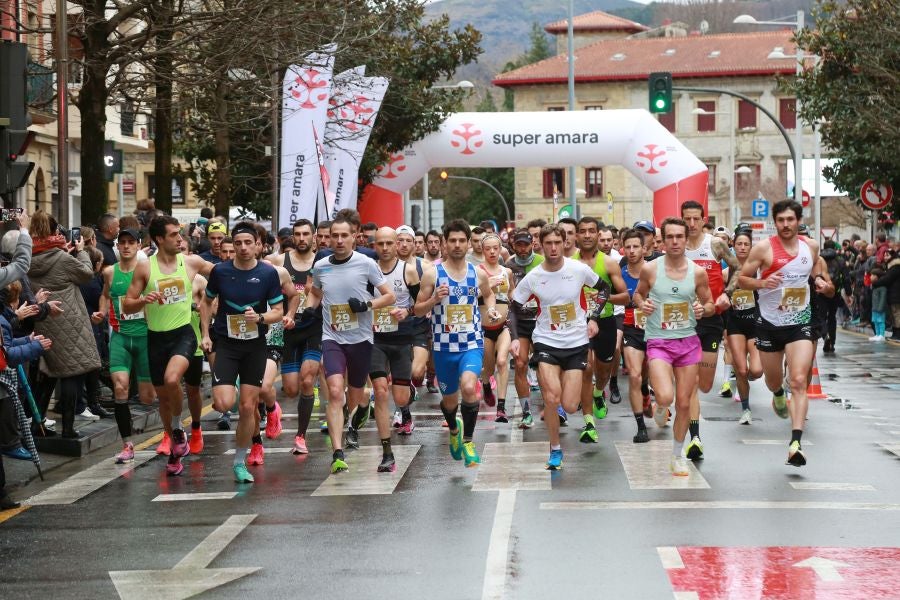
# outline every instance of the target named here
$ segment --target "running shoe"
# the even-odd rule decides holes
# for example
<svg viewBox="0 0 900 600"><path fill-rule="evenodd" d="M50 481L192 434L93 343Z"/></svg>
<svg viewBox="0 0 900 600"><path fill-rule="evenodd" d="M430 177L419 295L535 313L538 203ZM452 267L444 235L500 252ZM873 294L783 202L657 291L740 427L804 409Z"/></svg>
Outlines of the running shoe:
<svg viewBox="0 0 900 600"><path fill-rule="evenodd" d="M462 449L462 454L465 461L465 466L469 468L476 467L480 464L480 457L473 442L469 441L464 443Z"/></svg>
<svg viewBox="0 0 900 600"><path fill-rule="evenodd" d="M685 477L689 476L690 474L689 464L687 460L684 456L671 456L670 469L674 476Z"/></svg>
<svg viewBox="0 0 900 600"><path fill-rule="evenodd" d="M133 443L129 442L125 442L124 446L121 452L115 456L115 464L124 464L134 460L134 448Z"/></svg>
<svg viewBox="0 0 900 600"><path fill-rule="evenodd" d="M555 450L551 450L549 458L546 464L546 470L556 471L557 470L561 470L563 465L563 453L561 449L557 449Z"/></svg>
<svg viewBox="0 0 900 600"><path fill-rule="evenodd" d="M162 440L159 444L156 449L156 453L159 455L167 455L171 454L171 439L168 433L164 432Z"/></svg>
<svg viewBox="0 0 900 600"><path fill-rule="evenodd" d="M496 413L495 422L500 423L507 423L509 422L508 418L504 409L497 409Z"/></svg>
<svg viewBox="0 0 900 600"><path fill-rule="evenodd" d="M398 435L408 436L411 435L415 428L414 422L411 418L408 422L402 423L398 430Z"/></svg>
<svg viewBox="0 0 900 600"><path fill-rule="evenodd" d="M622 397L619 390L617 386L616 387L610 386L610 403L614 404L618 404L622 402Z"/></svg>
<svg viewBox="0 0 900 600"><path fill-rule="evenodd" d="M170 455L166 465L166 471L167 475L171 476L175 476L179 475L184 471L184 467L179 456Z"/></svg>
<svg viewBox="0 0 900 600"><path fill-rule="evenodd" d="M199 454L203 450L204 446L204 442L201 428L192 428L189 439L189 449L192 454Z"/></svg>
<svg viewBox="0 0 900 600"><path fill-rule="evenodd" d="M442 420L441 427L444 428L448 428L449 426L446 420L444 420L443 422Z"/></svg>
<svg viewBox="0 0 900 600"><path fill-rule="evenodd" d="M184 457L190 455L190 450L186 435L183 430L175 430L173 434L172 453L180 457Z"/></svg>
<svg viewBox="0 0 900 600"><path fill-rule="evenodd" d="M264 450L263 445L258 443L252 444L251 449L247 458L247 465L260 465L264 464Z"/></svg>
<svg viewBox="0 0 900 600"><path fill-rule="evenodd" d="M583 443L598 443L598 434L596 429L592 423L586 423L582 429L579 437L579 441Z"/></svg>
<svg viewBox="0 0 900 600"><path fill-rule="evenodd" d="M319 387L315 385L314 390L314 407L319 407L320 403L319 392Z"/></svg>
<svg viewBox="0 0 900 600"><path fill-rule="evenodd" d="M746 425L750 425L752 422L752 418L750 409L743 410L739 420L739 424Z"/></svg>
<svg viewBox="0 0 900 600"><path fill-rule="evenodd" d="M394 412L392 419L392 427L397 428L401 428L403 421L402 413L399 409Z"/></svg>
<svg viewBox="0 0 900 600"><path fill-rule="evenodd" d="M233 470L235 482L240 483L254 483L254 478L247 468L245 464L233 464Z"/></svg>
<svg viewBox="0 0 900 600"><path fill-rule="evenodd" d="M358 432L354 427L349 427L346 436L346 447L349 449L359 449L359 439Z"/></svg>
<svg viewBox="0 0 900 600"><path fill-rule="evenodd" d="M294 445L291 451L293 455L309 454L309 451L306 443L305 436L295 436Z"/></svg>
<svg viewBox="0 0 900 600"><path fill-rule="evenodd" d="M463 423L461 418L457 417L456 422L456 428L457 430L456 434L450 433L449 442L450 454L454 460L462 460L463 456Z"/></svg>
<svg viewBox="0 0 900 600"><path fill-rule="evenodd" d="M393 453L385 455L384 454L382 460L377 468L377 472L382 473L391 473L396 471L396 464Z"/></svg>
<svg viewBox="0 0 900 600"><path fill-rule="evenodd" d="M657 405L655 408L653 417L656 423L659 428L665 428L667 425L669 411L668 408L664 408Z"/></svg>
<svg viewBox="0 0 900 600"><path fill-rule="evenodd" d="M783 392L781 395L773 395L772 402L772 407L777 416L783 419L787 419L789 416L789 411L787 405L787 400L786 396Z"/></svg>
<svg viewBox="0 0 900 600"><path fill-rule="evenodd" d="M639 428L637 432L633 438L633 443L645 443L649 442L649 437L648 432L646 428Z"/></svg>
<svg viewBox="0 0 900 600"><path fill-rule="evenodd" d="M427 391L432 394L437 394L439 391L437 384L437 380L436 376L428 380L426 387Z"/></svg>
<svg viewBox="0 0 900 600"><path fill-rule="evenodd" d="M331 464L331 473L335 474L348 471L349 467L347 463L342 459L334 458Z"/></svg>
<svg viewBox="0 0 900 600"><path fill-rule="evenodd" d="M361 419L357 427L355 427L356 430L360 430L364 428L368 422L370 417L370 405L366 405L357 408L357 411L363 411Z"/></svg>
<svg viewBox="0 0 900 600"><path fill-rule="evenodd" d="M329 431L328 428L327 420L321 420L319 429L320 433L325 434L327 435Z"/></svg>
<svg viewBox="0 0 900 600"><path fill-rule="evenodd" d="M265 429L265 434L268 439L277 439L280 435L282 431L282 410L279 403L276 400L274 411L268 412L267 417L267 423Z"/></svg>
<svg viewBox="0 0 900 600"><path fill-rule="evenodd" d="M532 415L529 411L529 413L524 413L522 419L518 425L519 429L527 430L532 428L534 424L534 420Z"/></svg>
<svg viewBox="0 0 900 600"><path fill-rule="evenodd" d="M217 429L221 431L227 431L231 430L231 415L229 411L225 411L221 416L217 423Z"/></svg>
<svg viewBox="0 0 900 600"><path fill-rule="evenodd" d="M797 467L801 467L806 465L806 459L798 441L794 441L790 443L788 458L785 464Z"/></svg>
<svg viewBox="0 0 900 600"><path fill-rule="evenodd" d="M699 460L703 458L703 446L699 436L693 436L690 441L687 447L686 454L687 458L693 461Z"/></svg>
<svg viewBox="0 0 900 600"><path fill-rule="evenodd" d="M602 390L598 396L596 389L593 393L593 414L595 418L603 420L607 416L608 410L605 400L605 395Z"/></svg>
<svg viewBox="0 0 900 600"><path fill-rule="evenodd" d="M652 418L654 414L653 406L650 395L643 395L643 415L647 418Z"/></svg>
<svg viewBox="0 0 900 600"><path fill-rule="evenodd" d="M732 397L732 391L730 383L727 379L722 385L719 395L719 397L726 398Z"/></svg>
<svg viewBox="0 0 900 600"><path fill-rule="evenodd" d="M561 428L562 427L567 427L568 416L565 410L559 405L557 411Z"/></svg>
<svg viewBox="0 0 900 600"><path fill-rule="evenodd" d="M496 397L490 385L482 385L482 389L483 397L485 404L490 407L494 407L496 404Z"/></svg>

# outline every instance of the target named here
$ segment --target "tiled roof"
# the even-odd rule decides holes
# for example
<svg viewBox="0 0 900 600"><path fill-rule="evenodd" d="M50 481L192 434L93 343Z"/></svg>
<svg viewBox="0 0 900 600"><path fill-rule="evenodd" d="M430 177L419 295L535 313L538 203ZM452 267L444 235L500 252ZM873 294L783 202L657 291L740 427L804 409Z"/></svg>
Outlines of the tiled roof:
<svg viewBox="0 0 900 600"><path fill-rule="evenodd" d="M573 20L573 30L581 32L594 31L623 31L631 33L635 33L648 30L646 26L639 23L598 10L590 13L575 16ZM568 20L564 19L545 26L545 31L552 34L566 33L568 25Z"/></svg>
<svg viewBox="0 0 900 600"><path fill-rule="evenodd" d="M768 54L780 47L784 54L790 56L797 52L792 42L793 30L665 38L621 39L600 41L576 50L575 73L577 82L634 80L645 79L650 72L670 71L674 79L683 78L788 74L795 72L796 64L793 60L777 58L769 59ZM498 74L492 82L501 87L534 84L554 84L567 81L567 55L562 54L509 72Z"/></svg>

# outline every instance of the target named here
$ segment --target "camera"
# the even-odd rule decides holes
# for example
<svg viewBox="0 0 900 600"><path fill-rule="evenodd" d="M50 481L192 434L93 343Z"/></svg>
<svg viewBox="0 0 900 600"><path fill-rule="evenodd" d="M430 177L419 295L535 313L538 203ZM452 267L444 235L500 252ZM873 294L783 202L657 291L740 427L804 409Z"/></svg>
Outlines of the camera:
<svg viewBox="0 0 900 600"><path fill-rule="evenodd" d="M22 208L2 208L0 211L0 220L5 221L14 221L23 213L24 209Z"/></svg>

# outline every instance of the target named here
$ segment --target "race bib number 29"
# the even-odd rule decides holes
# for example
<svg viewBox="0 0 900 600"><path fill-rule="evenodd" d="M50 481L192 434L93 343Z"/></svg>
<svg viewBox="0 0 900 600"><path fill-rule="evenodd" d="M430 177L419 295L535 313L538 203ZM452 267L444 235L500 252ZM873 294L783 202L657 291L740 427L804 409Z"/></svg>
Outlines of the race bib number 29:
<svg viewBox="0 0 900 600"><path fill-rule="evenodd" d="M333 331L344 332L353 330L359 327L357 315L351 311L349 304L334 304L329 307L331 319L331 326Z"/></svg>

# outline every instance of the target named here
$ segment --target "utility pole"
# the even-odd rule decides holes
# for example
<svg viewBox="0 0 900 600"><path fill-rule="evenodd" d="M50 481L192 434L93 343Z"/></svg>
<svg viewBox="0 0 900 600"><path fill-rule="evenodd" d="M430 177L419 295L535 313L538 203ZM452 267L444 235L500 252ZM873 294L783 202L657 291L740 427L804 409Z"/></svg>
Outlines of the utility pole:
<svg viewBox="0 0 900 600"><path fill-rule="evenodd" d="M68 66L67 1L63 0L57 0L56 21L56 59L57 93L57 195L60 207L64 207L66 214L65 220L70 228L73 224L73 208L69 191L68 132L68 86L67 82Z"/></svg>

